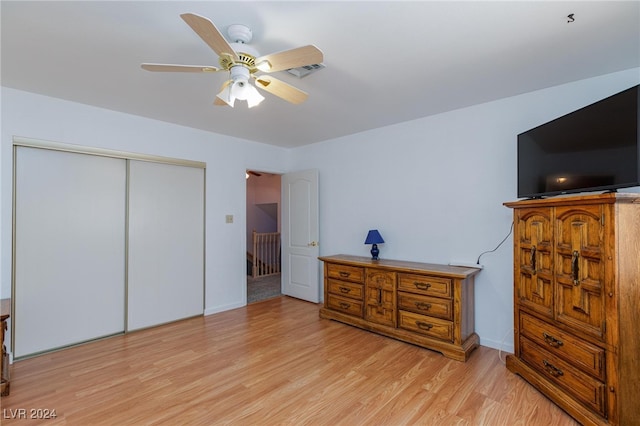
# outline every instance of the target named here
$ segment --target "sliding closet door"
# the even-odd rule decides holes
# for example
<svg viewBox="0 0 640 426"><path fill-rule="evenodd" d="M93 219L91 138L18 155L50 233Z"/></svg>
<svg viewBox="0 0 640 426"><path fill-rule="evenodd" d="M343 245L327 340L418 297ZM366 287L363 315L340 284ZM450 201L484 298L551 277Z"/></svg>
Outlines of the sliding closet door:
<svg viewBox="0 0 640 426"><path fill-rule="evenodd" d="M127 330L134 330L202 314L204 310L204 169L160 163L137 161L129 161L128 281L127 291L128 309Z"/></svg>
<svg viewBox="0 0 640 426"><path fill-rule="evenodd" d="M125 239L126 161L121 159L18 146L15 150L14 281L14 356L18 358L124 331L125 307Z"/></svg>

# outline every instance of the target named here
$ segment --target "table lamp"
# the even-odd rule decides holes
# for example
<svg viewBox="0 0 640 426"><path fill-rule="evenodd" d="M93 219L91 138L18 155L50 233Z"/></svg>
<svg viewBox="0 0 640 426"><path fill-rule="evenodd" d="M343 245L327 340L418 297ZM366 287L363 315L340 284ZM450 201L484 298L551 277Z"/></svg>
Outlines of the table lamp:
<svg viewBox="0 0 640 426"><path fill-rule="evenodd" d="M379 250L377 246L378 243L384 243L384 241L378 230L369 230L368 234L364 243L365 244L372 244L371 252L372 260L378 260Z"/></svg>

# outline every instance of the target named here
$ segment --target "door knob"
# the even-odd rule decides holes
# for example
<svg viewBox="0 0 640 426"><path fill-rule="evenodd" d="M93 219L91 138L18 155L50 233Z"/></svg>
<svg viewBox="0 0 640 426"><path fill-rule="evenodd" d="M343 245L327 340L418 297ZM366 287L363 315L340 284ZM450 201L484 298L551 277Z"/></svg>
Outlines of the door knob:
<svg viewBox="0 0 640 426"><path fill-rule="evenodd" d="M315 241L311 241L313 242L308 243L308 246L312 246L313 247L318 246L318 243Z"/></svg>

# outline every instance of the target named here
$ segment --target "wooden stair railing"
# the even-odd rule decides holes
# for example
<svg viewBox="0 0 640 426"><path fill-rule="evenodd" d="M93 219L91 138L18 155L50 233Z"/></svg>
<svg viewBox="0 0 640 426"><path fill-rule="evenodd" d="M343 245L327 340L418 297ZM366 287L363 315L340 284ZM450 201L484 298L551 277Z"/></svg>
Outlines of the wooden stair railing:
<svg viewBox="0 0 640 426"><path fill-rule="evenodd" d="M281 272L281 258L280 254L281 248L279 232L269 233L258 233L253 230L253 253L252 278L278 274Z"/></svg>

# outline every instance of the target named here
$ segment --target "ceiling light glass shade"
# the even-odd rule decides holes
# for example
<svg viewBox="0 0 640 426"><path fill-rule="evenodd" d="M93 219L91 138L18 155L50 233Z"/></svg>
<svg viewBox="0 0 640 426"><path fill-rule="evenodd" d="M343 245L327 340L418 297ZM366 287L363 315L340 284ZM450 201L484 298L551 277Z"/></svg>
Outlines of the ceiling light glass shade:
<svg viewBox="0 0 640 426"><path fill-rule="evenodd" d="M248 69L238 66L231 69L231 78L232 82L225 87L217 96L220 99L232 107L233 107L236 99L242 100L246 100L249 108L251 108L261 103L265 99L252 84L249 83L250 74Z"/></svg>
<svg viewBox="0 0 640 426"><path fill-rule="evenodd" d="M227 84L224 88L217 96L217 98L223 101L228 105L232 107L234 106L235 99L236 98L231 96L231 90L232 84Z"/></svg>
<svg viewBox="0 0 640 426"><path fill-rule="evenodd" d="M265 99L258 91L254 86L250 85L247 84L246 89L247 93L246 98L248 105L249 108L251 108L258 105Z"/></svg>

